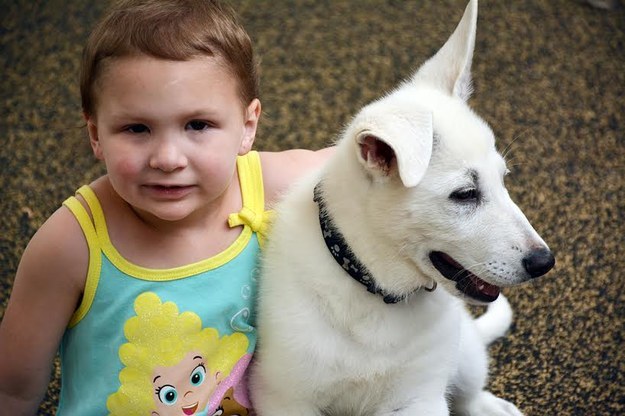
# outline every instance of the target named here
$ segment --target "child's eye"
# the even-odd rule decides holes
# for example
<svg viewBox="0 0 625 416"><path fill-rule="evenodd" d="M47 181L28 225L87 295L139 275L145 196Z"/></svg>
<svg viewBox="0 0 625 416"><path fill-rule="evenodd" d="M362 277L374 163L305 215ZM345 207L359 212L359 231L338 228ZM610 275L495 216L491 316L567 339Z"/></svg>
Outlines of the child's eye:
<svg viewBox="0 0 625 416"><path fill-rule="evenodd" d="M186 128L192 130L196 131L200 131L208 129L214 126L210 123L205 121L199 120L194 120L187 123Z"/></svg>
<svg viewBox="0 0 625 416"><path fill-rule="evenodd" d="M146 125L142 124L132 124L125 127L125 130L129 132L130 133L137 134L148 133L149 129Z"/></svg>

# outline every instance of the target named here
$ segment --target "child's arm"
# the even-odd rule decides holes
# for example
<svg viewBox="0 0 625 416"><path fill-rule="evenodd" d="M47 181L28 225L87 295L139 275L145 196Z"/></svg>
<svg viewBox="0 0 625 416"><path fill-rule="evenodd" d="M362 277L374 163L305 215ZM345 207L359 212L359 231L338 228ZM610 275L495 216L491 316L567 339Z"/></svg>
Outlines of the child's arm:
<svg viewBox="0 0 625 416"><path fill-rule="evenodd" d="M289 150L281 152L260 152L263 173L263 177L266 203L269 209L275 203L288 188L293 183L300 178L310 172L321 167L334 152L334 147L330 147L315 151L299 149Z"/></svg>
<svg viewBox="0 0 625 416"><path fill-rule="evenodd" d="M0 400L3 414L18 415L35 414L48 385L53 361L66 326L80 300L85 280L88 260L87 245L79 225L67 208L63 207L56 211L35 234L25 250L18 268L10 300L0 327Z"/></svg>

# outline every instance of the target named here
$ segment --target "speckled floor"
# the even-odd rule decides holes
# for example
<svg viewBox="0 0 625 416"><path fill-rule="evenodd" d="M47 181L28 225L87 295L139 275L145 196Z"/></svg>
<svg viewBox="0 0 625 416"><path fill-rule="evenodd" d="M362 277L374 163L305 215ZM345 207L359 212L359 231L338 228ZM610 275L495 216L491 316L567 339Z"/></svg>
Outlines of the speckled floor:
<svg viewBox="0 0 625 416"><path fill-rule="evenodd" d="M517 314L510 336L492 346L492 391L517 403L527 415L625 415L625 275L625 13L623 9L609 11L594 9L574 0L482 0L474 64L475 94L470 104L494 127L501 149L506 149L513 174L507 181L510 192L557 255L557 268L531 285L505 290ZM262 57L264 117L256 147L272 150L294 147L318 148L330 142L359 107L396 85L444 42L463 12L465 0L234 1ZM104 7L99 1L20 1L0 0L0 212L0 317L4 311L18 260L30 236L73 190L103 172L91 155L80 114L77 81L79 56L87 31ZM58 386L58 368L39 414L53 414Z"/></svg>

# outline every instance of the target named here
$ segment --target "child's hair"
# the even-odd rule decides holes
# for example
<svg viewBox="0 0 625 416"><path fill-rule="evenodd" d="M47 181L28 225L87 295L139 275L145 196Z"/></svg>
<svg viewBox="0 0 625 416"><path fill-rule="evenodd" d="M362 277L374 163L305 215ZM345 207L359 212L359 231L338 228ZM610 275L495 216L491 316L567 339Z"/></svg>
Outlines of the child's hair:
<svg viewBox="0 0 625 416"><path fill-rule="evenodd" d="M255 98L259 96L259 78L251 41L246 31L239 23L233 10L216 0L121 0L116 2L91 33L83 52L80 85L83 112L87 115L94 115L95 105L94 87L107 61L112 58L134 56L143 54L157 58L178 61L182 61L201 56L209 56L219 58L238 83L240 96L245 107Z"/></svg>

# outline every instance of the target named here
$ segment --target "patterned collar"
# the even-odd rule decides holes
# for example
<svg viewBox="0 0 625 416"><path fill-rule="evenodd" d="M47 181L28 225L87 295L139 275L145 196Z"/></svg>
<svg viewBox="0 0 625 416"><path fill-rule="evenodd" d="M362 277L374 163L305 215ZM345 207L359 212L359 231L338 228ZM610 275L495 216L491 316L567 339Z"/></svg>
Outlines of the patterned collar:
<svg viewBox="0 0 625 416"><path fill-rule="evenodd" d="M367 268L354 254L345 240L343 236L336 227L329 214L324 200L323 200L320 183L314 188L314 201L318 204L319 210L319 219L323 238L330 252L336 261L351 277L365 286L370 293L382 296L385 303L390 304L394 304L404 300L407 296L394 295L378 287L373 276Z"/></svg>

